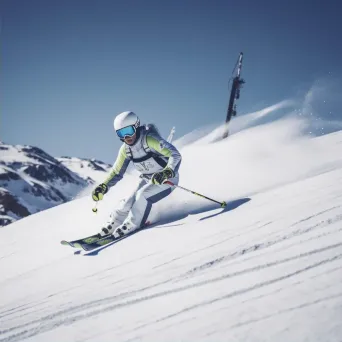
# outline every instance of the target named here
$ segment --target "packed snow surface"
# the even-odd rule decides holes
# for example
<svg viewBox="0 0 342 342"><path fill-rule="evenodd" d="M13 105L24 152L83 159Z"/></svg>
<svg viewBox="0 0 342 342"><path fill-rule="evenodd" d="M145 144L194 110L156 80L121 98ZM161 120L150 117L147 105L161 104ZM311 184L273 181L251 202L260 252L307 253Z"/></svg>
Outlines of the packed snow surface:
<svg viewBox="0 0 342 342"><path fill-rule="evenodd" d="M342 131L316 137L304 135L305 122L290 117L238 130L226 140L213 143L208 133L181 146L183 156L180 185L228 203L226 210L214 204L179 189L154 207L150 219L154 225L121 241L91 253L75 253L74 249L60 245L60 240L83 237L98 231L114 206L134 188L137 178L130 174L108 193L98 207L98 215L91 212L93 201L87 196L25 218L0 230L0 341L149 341L342 341Z"/></svg>

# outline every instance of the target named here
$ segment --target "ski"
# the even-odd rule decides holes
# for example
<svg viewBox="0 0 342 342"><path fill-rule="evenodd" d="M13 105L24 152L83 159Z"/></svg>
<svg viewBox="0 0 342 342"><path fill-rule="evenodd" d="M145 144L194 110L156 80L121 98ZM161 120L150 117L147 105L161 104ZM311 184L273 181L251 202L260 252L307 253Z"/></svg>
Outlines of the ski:
<svg viewBox="0 0 342 342"><path fill-rule="evenodd" d="M64 240L61 241L61 244L75 248L82 249L86 251L90 251L97 248L102 247L110 243L115 241L120 240L131 235L140 230L142 229L140 228L136 230L123 236L118 237L114 237L114 235L110 234L103 236L102 236L98 233L87 237L75 240L70 241ZM151 223L152 222L148 221L144 224L143 228L150 225Z"/></svg>
<svg viewBox="0 0 342 342"><path fill-rule="evenodd" d="M86 251L91 251L97 248L102 247L111 243L115 241L120 240L125 237L129 236L131 234L126 234L128 235L118 237L114 237L114 235L109 235L90 243L78 242L75 245L74 243L74 247L79 248L81 248Z"/></svg>
<svg viewBox="0 0 342 342"><path fill-rule="evenodd" d="M79 247L77 247L81 244L86 244L93 243L100 239L101 239L106 236L101 236L98 233L87 237L71 241L63 240L61 242L62 245L65 245L77 248L81 248Z"/></svg>

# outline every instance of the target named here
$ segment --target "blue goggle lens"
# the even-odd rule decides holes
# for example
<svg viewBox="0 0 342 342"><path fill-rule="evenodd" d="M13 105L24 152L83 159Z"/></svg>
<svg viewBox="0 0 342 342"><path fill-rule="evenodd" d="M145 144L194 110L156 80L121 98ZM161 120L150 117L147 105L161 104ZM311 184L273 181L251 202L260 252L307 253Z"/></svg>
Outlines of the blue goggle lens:
<svg viewBox="0 0 342 342"><path fill-rule="evenodd" d="M119 138L124 139L126 135L130 137L134 135L136 131L134 126L128 126L116 131Z"/></svg>

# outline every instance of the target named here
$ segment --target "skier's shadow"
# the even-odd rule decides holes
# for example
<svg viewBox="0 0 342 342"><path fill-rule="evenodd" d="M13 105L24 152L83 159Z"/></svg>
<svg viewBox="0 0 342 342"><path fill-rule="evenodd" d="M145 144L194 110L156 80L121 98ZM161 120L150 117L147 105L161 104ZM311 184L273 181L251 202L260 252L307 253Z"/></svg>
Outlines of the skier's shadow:
<svg viewBox="0 0 342 342"><path fill-rule="evenodd" d="M227 203L226 207L222 208L223 209L218 208L216 204L210 204L203 207L185 211L183 212L174 213L158 221L158 222L147 227L144 229L149 229L153 228L157 226L163 226L159 228L181 225L185 223L179 223L168 225L170 223L174 223L183 219L191 215L195 215L215 210L219 210L214 213L207 216L202 217L198 220L201 221L206 220L225 213L231 211L248 202L252 199L248 198L242 198L240 199L234 200Z"/></svg>
<svg viewBox="0 0 342 342"><path fill-rule="evenodd" d="M176 226L184 224L185 223L176 223L174 222L184 219L190 215L194 215L198 214L203 213L217 209L217 205L207 205L207 206L191 210L181 213L175 213L167 217L162 219L157 222L137 231L127 235L123 237L93 251L82 254L85 256L94 256L98 255L101 251L130 236L140 232L140 231L150 229L161 226L160 228ZM227 203L226 207L222 208L220 211L210 215L202 217L198 220L201 221L206 220L225 213L235 209L251 200L250 198L243 198L228 202ZM170 223L176 224L168 225Z"/></svg>

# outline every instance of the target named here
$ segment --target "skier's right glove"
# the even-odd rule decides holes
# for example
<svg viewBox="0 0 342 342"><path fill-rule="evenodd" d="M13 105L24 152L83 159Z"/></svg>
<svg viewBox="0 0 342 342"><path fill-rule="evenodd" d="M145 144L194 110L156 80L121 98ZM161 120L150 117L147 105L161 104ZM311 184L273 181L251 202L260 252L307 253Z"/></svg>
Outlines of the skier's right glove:
<svg viewBox="0 0 342 342"><path fill-rule="evenodd" d="M152 175L151 182L156 185L160 185L162 184L170 178L173 178L175 175L174 171L171 168L167 167L162 170L163 171L157 172Z"/></svg>
<svg viewBox="0 0 342 342"><path fill-rule="evenodd" d="M98 201L103 199L104 193L105 195L108 191L108 188L106 184L102 183L96 187L92 193L92 197L94 201Z"/></svg>

